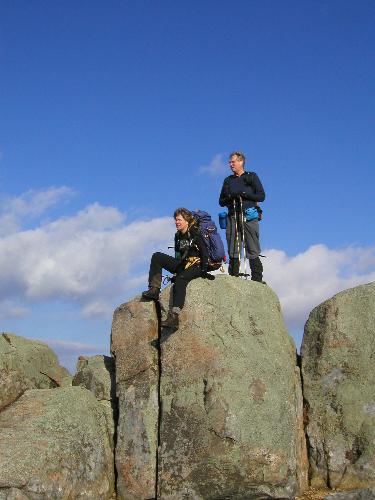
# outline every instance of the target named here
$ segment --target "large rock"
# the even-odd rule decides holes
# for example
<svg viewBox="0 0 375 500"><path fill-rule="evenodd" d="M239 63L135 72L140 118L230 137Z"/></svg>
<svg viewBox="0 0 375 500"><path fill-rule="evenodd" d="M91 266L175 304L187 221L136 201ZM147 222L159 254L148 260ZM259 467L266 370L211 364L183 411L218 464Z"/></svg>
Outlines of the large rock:
<svg viewBox="0 0 375 500"><path fill-rule="evenodd" d="M103 407L107 416L107 420L112 446L114 446L114 437L116 432L118 409L115 386L115 363L112 357L101 355L97 355L89 357L80 356L77 363L77 370L72 381L72 385L84 387L92 392Z"/></svg>
<svg viewBox="0 0 375 500"><path fill-rule="evenodd" d="M374 488L358 489L353 490L349 491L338 492L332 493L323 498L326 500L375 500L375 486Z"/></svg>
<svg viewBox="0 0 375 500"><path fill-rule="evenodd" d="M75 386L81 386L91 391L99 401L113 401L116 399L115 382L115 363L112 357L101 355L97 355L89 357L80 356L77 363L77 371L73 378L72 385Z"/></svg>
<svg viewBox="0 0 375 500"><path fill-rule="evenodd" d="M294 343L284 327L277 296L265 285L221 275L214 282L198 279L189 284L179 330L173 334L167 330L162 332L159 349L156 340L158 336L158 311L153 302L141 302L138 298L120 307L115 311L112 328L112 351L116 359L117 394L119 398L119 419L116 458L118 477L118 497L125 499L207 499L292 498L307 485L307 461L302 416L302 396ZM168 310L169 288L162 293L162 306Z"/></svg>
<svg viewBox="0 0 375 500"><path fill-rule="evenodd" d="M309 447L311 483L317 487L324 485L334 488L367 488L375 485L375 372L374 368L375 352L375 282L342 292L318 306L312 311L306 324L301 353L304 391L307 408L308 420L307 431Z"/></svg>
<svg viewBox="0 0 375 500"><path fill-rule="evenodd" d="M104 409L91 392L79 387L26 391L18 400L0 413L0 499L25 499L32 500L69 499L78 498L94 500L110 499L114 489L114 474L113 451Z"/></svg>
<svg viewBox="0 0 375 500"><path fill-rule="evenodd" d="M199 279L189 283L185 307L181 313L179 330L167 338L168 331L162 333L161 343L160 410L160 428L158 490L158 499L210 499L291 498L306 487L307 462L302 419L302 401L299 370L296 364L295 346L284 325L278 299L271 289L265 285L227 276L218 276L215 281ZM166 290L163 295L165 308L168 300Z"/></svg>
<svg viewBox="0 0 375 500"><path fill-rule="evenodd" d="M138 298L117 308L113 318L111 340L111 351L115 359L116 367L116 388L118 399L119 410L117 433L116 460L117 478L117 494L119 499L148 499L155 498L156 491L158 429L158 381L159 377L158 352L153 343L158 339L158 319L154 302L141 302Z"/></svg>
<svg viewBox="0 0 375 500"><path fill-rule="evenodd" d="M14 401L28 389L37 388L41 389L57 387L71 384L71 379L69 373L64 367L60 366L56 354L45 344L35 340L29 340L11 333L2 333L0 336L0 409L10 404Z"/></svg>

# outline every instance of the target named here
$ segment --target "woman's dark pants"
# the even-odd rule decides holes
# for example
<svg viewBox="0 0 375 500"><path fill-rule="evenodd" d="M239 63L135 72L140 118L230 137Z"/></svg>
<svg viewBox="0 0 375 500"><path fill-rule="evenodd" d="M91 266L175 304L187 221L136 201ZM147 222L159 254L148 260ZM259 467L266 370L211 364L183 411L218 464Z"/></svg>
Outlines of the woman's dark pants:
<svg viewBox="0 0 375 500"><path fill-rule="evenodd" d="M172 273L177 273L177 274L174 280L173 292L172 307L178 307L182 310L185 300L187 286L190 281L201 276L201 271L199 263L191 266L187 269L182 269L181 260L175 258L169 255L159 252L152 254L149 275L149 286L159 288L161 287L162 273L163 268Z"/></svg>

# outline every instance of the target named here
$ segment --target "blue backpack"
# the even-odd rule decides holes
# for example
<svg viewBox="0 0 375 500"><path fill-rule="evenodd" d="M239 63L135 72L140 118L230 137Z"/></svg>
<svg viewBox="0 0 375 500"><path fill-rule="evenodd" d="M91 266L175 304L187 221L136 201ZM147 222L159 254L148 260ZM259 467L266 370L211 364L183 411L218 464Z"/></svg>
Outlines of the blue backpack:
<svg viewBox="0 0 375 500"><path fill-rule="evenodd" d="M205 242L207 248L209 260L209 270L215 270L220 268L223 261L226 262L226 257L223 242L220 235L217 230L216 224L212 220L210 215L204 211L199 210L197 211L192 211L193 216L197 222L197 226Z"/></svg>

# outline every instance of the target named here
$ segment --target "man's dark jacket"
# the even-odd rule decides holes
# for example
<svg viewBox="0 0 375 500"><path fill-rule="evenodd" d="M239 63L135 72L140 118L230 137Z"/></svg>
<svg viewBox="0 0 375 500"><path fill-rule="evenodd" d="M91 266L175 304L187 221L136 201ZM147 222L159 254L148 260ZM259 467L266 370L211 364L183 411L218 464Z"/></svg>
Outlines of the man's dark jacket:
<svg viewBox="0 0 375 500"><path fill-rule="evenodd" d="M258 202L263 202L265 199L265 192L259 178L255 172L244 172L240 177L233 174L225 178L222 187L219 199L220 206L227 206L228 208L229 216L234 213L234 206L233 199L235 199L236 206L239 208L239 196L241 196L243 208L245 210L250 207L255 207Z"/></svg>

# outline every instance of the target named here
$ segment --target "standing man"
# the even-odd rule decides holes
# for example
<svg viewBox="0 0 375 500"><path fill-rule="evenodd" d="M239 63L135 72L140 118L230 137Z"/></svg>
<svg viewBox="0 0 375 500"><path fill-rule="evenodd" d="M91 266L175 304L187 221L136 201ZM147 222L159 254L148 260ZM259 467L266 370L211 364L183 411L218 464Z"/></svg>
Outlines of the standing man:
<svg viewBox="0 0 375 500"><path fill-rule="evenodd" d="M257 205L258 202L263 202L265 198L265 193L262 185L256 173L245 171L245 156L242 152L236 151L229 155L229 165L233 174L225 178L221 191L219 201L220 206L227 206L228 210L228 221L226 231L226 235L229 257L230 258L228 271L230 275L238 276L240 271L240 261L241 257L239 252L242 246L242 238L244 234L244 245L246 249L246 256L249 260L252 280L262 282L263 274L263 266L259 256L261 252L259 238L259 227L258 218L251 220L246 220L245 210L249 208L254 207L261 212Z"/></svg>

